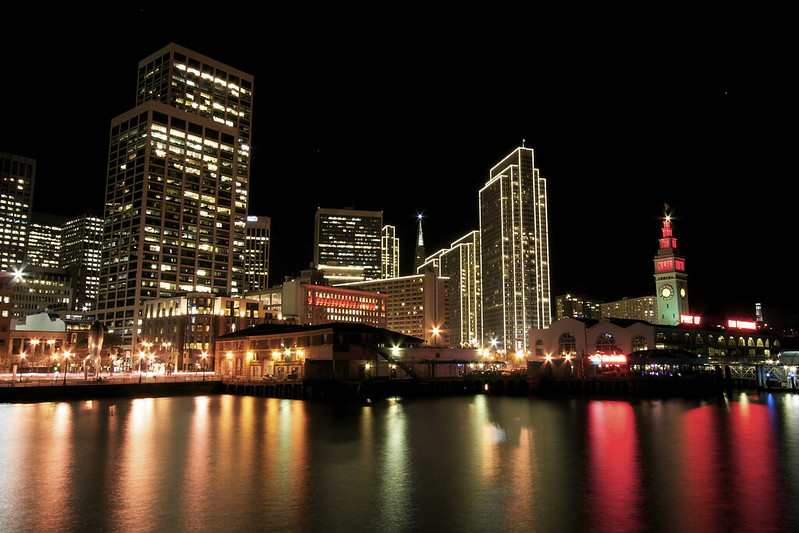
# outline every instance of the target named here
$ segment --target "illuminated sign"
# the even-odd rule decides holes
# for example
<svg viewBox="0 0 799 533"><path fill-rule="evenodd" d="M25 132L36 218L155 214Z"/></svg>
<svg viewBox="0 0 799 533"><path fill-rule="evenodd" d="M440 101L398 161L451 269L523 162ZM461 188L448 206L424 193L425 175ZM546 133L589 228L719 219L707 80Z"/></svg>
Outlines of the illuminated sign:
<svg viewBox="0 0 799 533"><path fill-rule="evenodd" d="M589 357L593 364L625 364L627 361L625 355L619 354L596 354Z"/></svg>
<svg viewBox="0 0 799 533"><path fill-rule="evenodd" d="M728 327L733 329L756 330L757 326L756 322L750 321L728 320Z"/></svg>
<svg viewBox="0 0 799 533"><path fill-rule="evenodd" d="M701 324L701 316L687 315L680 315L680 322L683 324L693 325L697 325Z"/></svg>

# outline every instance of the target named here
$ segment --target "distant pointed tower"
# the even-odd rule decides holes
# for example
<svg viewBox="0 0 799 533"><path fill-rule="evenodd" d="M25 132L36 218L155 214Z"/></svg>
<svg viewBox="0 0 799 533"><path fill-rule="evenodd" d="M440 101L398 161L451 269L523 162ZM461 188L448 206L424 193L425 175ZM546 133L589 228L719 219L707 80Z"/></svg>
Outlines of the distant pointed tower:
<svg viewBox="0 0 799 533"><path fill-rule="evenodd" d="M425 253L424 242L422 230L422 217L420 214L418 217L419 222L418 227L415 255L414 269L414 273L418 273L418 268L424 263L426 258Z"/></svg>
<svg viewBox="0 0 799 533"><path fill-rule="evenodd" d="M687 275L685 269L685 259L680 253L677 247L677 239L673 237L673 231L670 217L668 213L663 221L662 236L659 240L659 249L654 259L656 292L658 311L657 323L664 325L676 325L680 323L680 316L689 314L687 288Z"/></svg>

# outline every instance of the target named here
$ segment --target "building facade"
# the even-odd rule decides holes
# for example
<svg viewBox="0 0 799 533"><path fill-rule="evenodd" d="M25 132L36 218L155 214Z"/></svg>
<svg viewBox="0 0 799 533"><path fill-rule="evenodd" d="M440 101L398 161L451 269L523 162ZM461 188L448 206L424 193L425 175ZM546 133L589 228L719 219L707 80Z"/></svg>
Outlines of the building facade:
<svg viewBox="0 0 799 533"><path fill-rule="evenodd" d="M88 212L68 219L62 225L60 267L67 270L71 278L73 290L73 311L93 311L97 309L97 301L100 276L103 229L103 218L98 214Z"/></svg>
<svg viewBox="0 0 799 533"><path fill-rule="evenodd" d="M434 269L430 268L419 274L391 279L378 280L342 285L342 287L354 288L387 296L386 307L386 329L409 336L422 339L430 346L450 346L449 308L447 294L448 279L440 277Z"/></svg>
<svg viewBox="0 0 799 533"><path fill-rule="evenodd" d="M172 298L180 293L200 292L218 296L237 296L243 293L245 239L249 177L252 93L252 76L172 43L139 63L137 107L112 119L105 199L103 242L98 300L98 319L112 332L120 335L128 351L138 346L144 302L151 299Z"/></svg>
<svg viewBox="0 0 799 533"><path fill-rule="evenodd" d="M380 279L382 275L381 261L382 255L382 239L383 217L381 211L367 211L351 209L338 209L318 208L315 218L314 266L333 284Z"/></svg>
<svg viewBox="0 0 799 533"><path fill-rule="evenodd" d="M33 194L36 171L36 160L7 153L0 153L0 270L9 271L22 268L25 262L28 231L32 210Z"/></svg>
<svg viewBox="0 0 799 533"><path fill-rule="evenodd" d="M395 278L399 276L400 260L400 242L396 235L396 228L392 225L385 225L382 230L382 241L381 278L386 279Z"/></svg>
<svg viewBox="0 0 799 533"><path fill-rule="evenodd" d="M27 316L48 311L66 311L71 309L73 296L71 279L69 273L64 269L29 266L12 282L13 294L13 319L24 320Z"/></svg>
<svg viewBox="0 0 799 533"><path fill-rule="evenodd" d="M602 315L602 304L594 301L584 295L564 294L555 297L555 320L568 317L575 318L601 319Z"/></svg>
<svg viewBox="0 0 799 533"><path fill-rule="evenodd" d="M449 337L451 346L480 346L483 338L481 324L480 257L480 231L473 231L453 243L449 249L443 250L437 254L440 275L444 278L448 278L447 292L449 312Z"/></svg>
<svg viewBox="0 0 799 533"><path fill-rule="evenodd" d="M247 216L244 274L244 289L245 293L261 291L269 288L269 264L271 221L270 217L258 216Z"/></svg>
<svg viewBox="0 0 799 533"><path fill-rule="evenodd" d="M213 369L215 340L220 336L254 326L263 322L265 318L263 304L255 299L214 296L207 293L196 292L174 297L145 301L142 331L137 349L133 355L132 368L137 366L136 357L150 357L166 371L197 371Z"/></svg>
<svg viewBox="0 0 799 533"><path fill-rule="evenodd" d="M533 328L546 328L551 320L548 228L546 181L534 166L533 149L520 147L504 158L490 170L489 180L479 193L481 258L483 343L496 345L499 350L510 352L527 349L528 331Z"/></svg>
<svg viewBox="0 0 799 533"><path fill-rule="evenodd" d="M33 212L31 216L28 231L26 249L26 263L30 266L53 268L61 268L62 227L65 220L62 216Z"/></svg>
<svg viewBox="0 0 799 533"><path fill-rule="evenodd" d="M624 298L620 300L612 302L607 302L600 304L601 314L601 318L614 318L622 319L639 320L657 324L658 305L656 296L644 296L635 298ZM600 318L596 316L586 316L586 318Z"/></svg>

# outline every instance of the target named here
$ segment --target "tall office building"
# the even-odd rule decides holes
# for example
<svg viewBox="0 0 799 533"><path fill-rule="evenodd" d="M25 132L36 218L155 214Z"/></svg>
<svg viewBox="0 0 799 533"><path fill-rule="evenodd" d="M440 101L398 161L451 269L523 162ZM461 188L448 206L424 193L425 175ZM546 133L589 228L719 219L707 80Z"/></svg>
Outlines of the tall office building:
<svg viewBox="0 0 799 533"><path fill-rule="evenodd" d="M484 342L496 345L499 349L511 352L527 349L529 330L533 328L546 328L551 321L547 201L545 180L534 166L533 150L521 146L504 158L490 170L489 180L479 192L482 295L482 315Z"/></svg>
<svg viewBox="0 0 799 533"><path fill-rule="evenodd" d="M384 279L395 278L399 276L400 248L399 240L396 236L396 227L391 225L385 225L382 230L382 262L381 267L382 273L381 277Z"/></svg>
<svg viewBox="0 0 799 533"><path fill-rule="evenodd" d="M25 262L25 252L32 207L34 185L36 170L36 160L11 154L0 153L0 270L7 271L21 268Z"/></svg>
<svg viewBox="0 0 799 533"><path fill-rule="evenodd" d="M98 318L114 333L121 335L128 350L135 348L140 334L143 301L156 298L170 298L183 291L237 296L243 291L253 76L172 43L140 62L136 107L114 118L111 125L105 205L102 259L98 303Z"/></svg>
<svg viewBox="0 0 799 533"><path fill-rule="evenodd" d="M331 284L381 279L381 248L383 220L381 211L366 211L351 209L336 209L318 208L315 217L314 265Z"/></svg>
<svg viewBox="0 0 799 533"><path fill-rule="evenodd" d="M262 291L268 289L268 280L271 224L271 218L262 216L247 216L246 228L244 283L245 293L250 292Z"/></svg>
<svg viewBox="0 0 799 533"><path fill-rule="evenodd" d="M49 268L60 268L62 226L65 220L62 216L43 213L33 212L28 229L26 252L26 261L28 266L33 266Z"/></svg>
<svg viewBox="0 0 799 533"><path fill-rule="evenodd" d="M97 309L97 303L101 264L101 255L103 231L103 219L99 214L88 212L77 216L69 218L63 223L61 234L61 249L60 266L68 271L72 280L73 294L73 311L93 311Z"/></svg>

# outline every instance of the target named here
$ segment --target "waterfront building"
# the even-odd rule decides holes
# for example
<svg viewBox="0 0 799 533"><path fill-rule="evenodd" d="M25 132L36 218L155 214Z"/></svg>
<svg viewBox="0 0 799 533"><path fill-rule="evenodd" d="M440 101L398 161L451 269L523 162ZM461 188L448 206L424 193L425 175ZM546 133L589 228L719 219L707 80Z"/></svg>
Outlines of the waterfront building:
<svg viewBox="0 0 799 533"><path fill-rule="evenodd" d="M386 328L408 336L420 338L432 346L450 346L449 309L447 297L447 287L448 279L439 276L435 269L429 268L422 273L410 276L403 276L398 278L349 283L339 287L359 289L387 296L386 307Z"/></svg>
<svg viewBox="0 0 799 533"><path fill-rule="evenodd" d="M690 323L685 316L684 323L677 326L654 324L645 321L608 318L599 320L567 318L556 321L546 329L532 330L530 348L533 358L577 356L588 357L595 355L625 355L646 350L672 350L689 352L703 357L712 362L732 364L755 359L769 359L778 355L782 345L781 337L771 330L758 330L755 322L741 321L730 321L724 326L704 325L698 317L691 317Z"/></svg>
<svg viewBox="0 0 799 533"><path fill-rule="evenodd" d="M267 318L261 301L254 299L216 296L203 292L193 292L173 297L148 300L144 303L142 329L137 348L133 355L130 367L137 368L139 356L149 360L143 363L152 369L156 366L163 370L194 371L209 370L214 360L215 339L222 335L261 324Z"/></svg>
<svg viewBox="0 0 799 533"><path fill-rule="evenodd" d="M657 298L654 296L644 296L635 298L624 298L620 300L612 302L608 302L600 304L601 314L601 318L614 318L646 321L652 323L656 323L658 308ZM592 316L587 318L600 318Z"/></svg>
<svg viewBox="0 0 799 533"><path fill-rule="evenodd" d="M484 343L494 345L501 351L512 352L526 349L529 329L546 328L551 321L548 227L546 181L534 166L533 149L519 147L490 169L489 180L479 192L480 218L482 319Z"/></svg>
<svg viewBox="0 0 799 533"><path fill-rule="evenodd" d="M65 269L29 266L25 268L12 284L13 292L13 319L22 319L30 315L48 311L61 311L71 309L73 295L72 282L69 274Z"/></svg>
<svg viewBox="0 0 799 533"><path fill-rule="evenodd" d="M421 339L400 334L393 331L362 324L336 322L311 326L263 324L220 337L217 341L216 353L218 374L234 378L244 377L294 381L302 380L305 385L322 382L375 379L385 380L402 379L427 379L461 377L483 361L479 349L459 349L431 347Z"/></svg>
<svg viewBox="0 0 799 533"><path fill-rule="evenodd" d="M246 228L245 256L244 269L244 289L245 293L261 291L268 288L268 280L269 264L271 221L270 217L258 216L247 216Z"/></svg>
<svg viewBox="0 0 799 533"><path fill-rule="evenodd" d="M322 272L332 285L354 281L381 279L382 236L383 220L382 211L367 211L351 209L340 209L318 208L315 217L314 267Z"/></svg>
<svg viewBox="0 0 799 533"><path fill-rule="evenodd" d="M31 266L51 268L60 268L62 230L65 219L61 216L37 212L33 212L31 216L28 231L26 249L26 266Z"/></svg>
<svg viewBox="0 0 799 533"><path fill-rule="evenodd" d="M182 293L199 292L217 296L239 296L243 292L245 238L248 194L253 76L179 46L171 44L140 62L136 107L114 118L111 124L105 204L102 259L98 297L98 318L111 332L121 336L128 351L138 347L144 302L152 299L173 298Z"/></svg>
<svg viewBox="0 0 799 533"><path fill-rule="evenodd" d="M447 249L442 250L427 259L427 264L436 266L442 278L448 278L447 292L449 315L449 342L451 346L480 346L482 337L481 324L480 263L480 231L472 231L456 241Z"/></svg>
<svg viewBox="0 0 799 533"><path fill-rule="evenodd" d="M677 240L674 236L670 216L666 215L663 221L661 231L662 235L659 241L659 247L654 259L655 280L657 303L657 315L656 320L659 324L672 325L680 324L680 316L689 314L687 287L687 275L685 265L685 258L680 253L677 247Z"/></svg>
<svg viewBox="0 0 799 533"><path fill-rule="evenodd" d="M72 311L95 311L97 307L98 290L99 286L102 248L103 218L94 212L87 212L80 215L69 218L63 223L61 234L61 248L60 267L67 270L71 278L73 290L73 300Z"/></svg>
<svg viewBox="0 0 799 533"><path fill-rule="evenodd" d="M382 241L381 278L386 279L395 278L399 276L400 260L400 242L396 235L396 228L392 225L387 225L383 227L381 237Z"/></svg>
<svg viewBox="0 0 799 533"><path fill-rule="evenodd" d="M594 301L584 295L564 294L555 297L555 320L568 317L577 318L601 319L602 315L602 304ZM618 317L622 319L627 317Z"/></svg>
<svg viewBox="0 0 799 533"><path fill-rule="evenodd" d="M19 372L28 372L36 370L49 371L56 367L60 367L62 355L71 349L64 321L56 314L47 311L27 316L24 323L16 324L10 333L10 351L9 358L12 365L17 364Z"/></svg>
<svg viewBox="0 0 799 533"><path fill-rule="evenodd" d="M8 153L0 153L0 270L9 271L21 268L25 262L25 252L31 215L36 168L36 160Z"/></svg>

